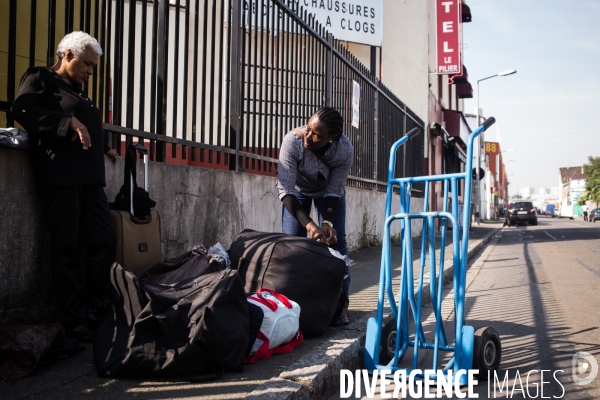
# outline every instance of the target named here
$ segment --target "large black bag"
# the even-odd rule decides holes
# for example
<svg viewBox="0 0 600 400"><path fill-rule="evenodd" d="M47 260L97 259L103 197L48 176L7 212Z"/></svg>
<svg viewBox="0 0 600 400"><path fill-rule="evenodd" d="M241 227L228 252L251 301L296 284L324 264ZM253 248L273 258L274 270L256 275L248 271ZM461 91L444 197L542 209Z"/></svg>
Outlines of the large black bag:
<svg viewBox="0 0 600 400"><path fill-rule="evenodd" d="M326 245L311 239L277 233L265 233L246 229L240 233L231 246L229 252L232 268L237 268L243 281L247 293L255 292L262 287L273 289L299 304L301 308L300 329L306 337L317 336L323 333L331 321L338 306L345 269L345 262L331 254Z"/></svg>
<svg viewBox="0 0 600 400"><path fill-rule="evenodd" d="M237 272L230 269L206 274L171 285L160 285L143 282L130 272L126 271L115 262L110 271L112 308L97 330L94 346L95 363L99 374L120 377L143 377L152 378L177 375L191 377L203 374L219 374L225 370L241 371L247 350L249 325L247 302L242 282Z"/></svg>
<svg viewBox="0 0 600 400"><path fill-rule="evenodd" d="M175 283L189 278L198 277L207 273L220 271L225 269L224 265L215 258L208 258L206 251L202 246L202 249L196 249L189 251L178 257L164 260L150 268L150 269L140 276L141 280L148 283L160 284L162 285Z"/></svg>

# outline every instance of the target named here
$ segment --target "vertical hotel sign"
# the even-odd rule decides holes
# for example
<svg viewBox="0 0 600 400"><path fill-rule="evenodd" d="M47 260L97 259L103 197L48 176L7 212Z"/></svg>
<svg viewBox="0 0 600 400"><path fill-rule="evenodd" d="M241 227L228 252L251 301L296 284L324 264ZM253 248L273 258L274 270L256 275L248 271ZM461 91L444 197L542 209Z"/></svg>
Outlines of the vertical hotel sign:
<svg viewBox="0 0 600 400"><path fill-rule="evenodd" d="M437 70L437 74L462 74L461 49L460 18L461 0L436 0L436 6Z"/></svg>

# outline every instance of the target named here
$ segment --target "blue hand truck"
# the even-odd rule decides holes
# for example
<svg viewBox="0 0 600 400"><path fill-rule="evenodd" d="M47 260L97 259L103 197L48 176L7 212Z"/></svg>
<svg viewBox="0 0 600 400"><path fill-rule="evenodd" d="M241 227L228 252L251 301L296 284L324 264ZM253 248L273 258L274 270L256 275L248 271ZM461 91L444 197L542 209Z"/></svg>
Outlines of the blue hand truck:
<svg viewBox="0 0 600 400"><path fill-rule="evenodd" d="M465 172L430 176L394 178L397 149L420 132L417 127L393 144L390 153L387 188L384 231L376 318L368 318L365 345L364 367L372 374L374 370L395 372L404 369L406 378L414 371L419 379L425 379L424 371L429 369L428 378L436 380L438 371L442 371L445 379L461 385L467 384L467 370L479 369L479 377L485 378L488 371L498 370L501 358L501 344L497 331L491 327L484 327L477 330L465 324L465 299L472 168L474 140L496 121L492 116L468 136ZM444 276L444 263L447 227L452 227L454 310L454 345L448 340L442 318L442 308ZM435 328L433 341L426 340L421 318L425 264L429 258L429 278L431 304L435 318ZM391 242L390 228L394 221L400 222L401 258L400 282L396 299L392 283ZM413 280L413 250L411 220L422 220L421 246L418 282ZM443 182L444 196L443 211L428 211L429 186L435 182ZM418 182L425 183L423 212L410 212L411 185ZM419 349L433 350L433 364L427 368L419 368ZM459 217L458 184L464 179L464 206L462 216L462 238L460 234ZM439 261L436 263L436 245L434 225L436 220L440 221L441 228ZM400 213L392 214L393 189L399 185ZM400 368L399 363L408 352L409 347L413 348L412 368ZM384 298L386 294L390 305L392 317L384 326ZM443 368L439 366L441 351L454 353ZM412 336L409 331L409 310L413 313L414 324ZM447 209L451 193L451 210Z"/></svg>

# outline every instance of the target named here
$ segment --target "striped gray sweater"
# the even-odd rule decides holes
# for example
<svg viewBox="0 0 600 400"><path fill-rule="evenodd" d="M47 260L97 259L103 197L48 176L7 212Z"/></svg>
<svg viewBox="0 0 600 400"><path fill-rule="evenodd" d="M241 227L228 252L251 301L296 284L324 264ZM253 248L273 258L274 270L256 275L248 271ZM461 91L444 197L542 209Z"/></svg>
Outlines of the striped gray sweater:
<svg viewBox="0 0 600 400"><path fill-rule="evenodd" d="M330 148L322 155L329 165L327 166L317 158L313 152L304 148L302 139L292 130L285 136L280 150L278 170L278 194L280 199L289 194L293 195L300 194L311 198L326 197L342 197L344 193L344 185L353 162L353 147L348 137L344 135L338 140L332 142ZM304 132L306 125L297 129Z"/></svg>

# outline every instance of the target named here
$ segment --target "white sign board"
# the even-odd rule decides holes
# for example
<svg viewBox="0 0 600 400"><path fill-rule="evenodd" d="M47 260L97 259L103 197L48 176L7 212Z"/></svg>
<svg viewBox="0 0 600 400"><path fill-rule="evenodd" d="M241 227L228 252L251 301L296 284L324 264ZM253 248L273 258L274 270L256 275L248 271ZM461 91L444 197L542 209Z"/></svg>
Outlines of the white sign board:
<svg viewBox="0 0 600 400"><path fill-rule="evenodd" d="M293 0L295 4L294 9L301 7L311 16L307 19L311 21L313 17L338 40L346 41L375 46L381 46L383 34L383 0L355 0L351 1L337 0ZM262 7L260 0L244 0L243 6L247 12L246 21L250 18L250 25L261 25L261 17L265 17L268 10L273 7L273 3L269 4L264 0ZM255 23L256 18L255 13L262 8L262 12L258 17L259 22ZM270 21L270 31L277 25ZM283 18L283 13L279 12L279 18ZM279 29L287 29L281 24Z"/></svg>
<svg viewBox="0 0 600 400"><path fill-rule="evenodd" d="M353 80L353 92L352 109L353 107L352 126L358 129L359 125L359 116L360 94L360 87L359 83Z"/></svg>

